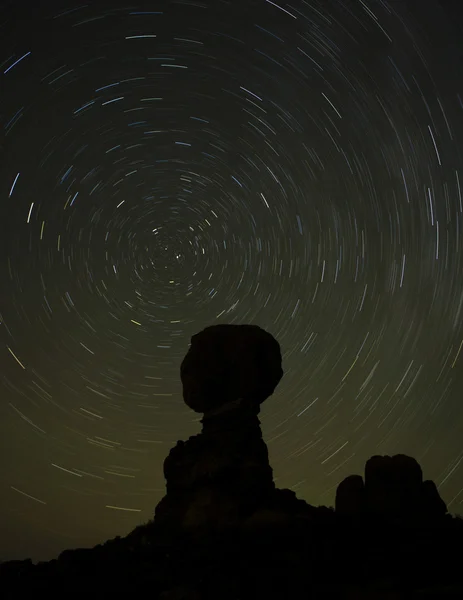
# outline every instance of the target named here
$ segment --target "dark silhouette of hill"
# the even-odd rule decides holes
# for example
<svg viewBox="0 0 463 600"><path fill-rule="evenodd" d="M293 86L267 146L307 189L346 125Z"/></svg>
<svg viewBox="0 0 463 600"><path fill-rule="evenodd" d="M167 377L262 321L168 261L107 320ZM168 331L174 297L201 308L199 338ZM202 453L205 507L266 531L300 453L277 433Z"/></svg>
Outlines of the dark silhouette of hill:
<svg viewBox="0 0 463 600"><path fill-rule="evenodd" d="M276 489L258 417L261 405L273 392L282 377L280 345L269 333L252 325L220 325L207 328L195 336L180 369L185 403L196 412L202 413L202 432L174 445L164 463L166 494L156 507L153 521L140 526L124 538L117 538L91 549L66 550L55 560L35 565L29 560L0 563L0 592L3 598L25 598L39 595L49 598L150 598L162 600L217 600L305 598L463 598L463 520L450 515L433 482L423 480L421 468L414 459L403 455L390 457L374 456L367 461L364 476L350 475L337 488L335 509L311 506L287 489Z"/></svg>

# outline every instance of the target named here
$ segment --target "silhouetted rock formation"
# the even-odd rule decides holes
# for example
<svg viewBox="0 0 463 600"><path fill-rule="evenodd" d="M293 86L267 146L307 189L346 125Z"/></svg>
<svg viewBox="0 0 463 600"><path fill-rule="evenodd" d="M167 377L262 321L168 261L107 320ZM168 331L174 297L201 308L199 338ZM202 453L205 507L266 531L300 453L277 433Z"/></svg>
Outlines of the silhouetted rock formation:
<svg viewBox="0 0 463 600"><path fill-rule="evenodd" d="M217 325L206 329L193 337L191 346L181 366L184 402L193 410L203 413L201 434L193 436L186 442L180 441L170 452L164 463L167 494L156 508L155 523L164 530L202 534L232 527L250 515L263 504L275 488L266 445L263 440L258 415L261 403L273 392L282 375L280 347L271 335L258 327L249 325Z"/></svg>
<svg viewBox="0 0 463 600"><path fill-rule="evenodd" d="M343 480L338 486L336 492L335 509L338 514L356 515L364 513L366 507L365 488L363 480L360 475L350 475Z"/></svg>
<svg viewBox="0 0 463 600"><path fill-rule="evenodd" d="M421 468L413 458L402 456L374 456L366 462L364 481L360 475L351 475L338 484L335 509L310 506L291 490L276 489L258 417L261 404L271 395L282 377L280 346L272 336L258 327L247 325L220 325L208 328L193 337L191 347L182 363L181 372L185 404L202 415L202 432L176 444L164 462L166 494L156 508L154 521L138 527L123 539L118 537L92 549L67 550L56 560L36 565L27 560L0 564L0 591L5 599L45 596L49 598L136 598L148 595L155 600L224 600L350 598L463 598L463 520L451 516L432 481L423 481Z"/></svg>
<svg viewBox="0 0 463 600"><path fill-rule="evenodd" d="M423 481L421 466L414 458L399 454L394 456L372 456L365 465L365 481L358 475L352 475L346 478L339 484L336 494L336 513L347 515L363 515L368 513L388 519L393 518L399 518L408 520L425 518L429 519L441 517L447 513L447 508L444 501L440 497L435 484L431 481Z"/></svg>
<svg viewBox="0 0 463 600"><path fill-rule="evenodd" d="M445 515L447 512L447 506L443 499L441 498L434 482L430 480L425 480L422 485L421 495L422 501L421 509L423 514L432 517L439 517Z"/></svg>

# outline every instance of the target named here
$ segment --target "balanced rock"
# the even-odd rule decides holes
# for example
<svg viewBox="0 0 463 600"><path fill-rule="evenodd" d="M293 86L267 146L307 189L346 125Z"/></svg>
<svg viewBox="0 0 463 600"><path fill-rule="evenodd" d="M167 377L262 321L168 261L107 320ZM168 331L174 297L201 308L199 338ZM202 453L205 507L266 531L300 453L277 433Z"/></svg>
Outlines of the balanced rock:
<svg viewBox="0 0 463 600"><path fill-rule="evenodd" d="M259 327L250 325L219 325L209 327L192 337L190 348L181 365L181 377L185 404L197 412L203 413L201 433L191 437L185 442L179 441L166 458L164 465L167 493L156 508L155 521L158 526L171 531L201 534L222 531L242 521L262 507L270 503L275 487L266 444L263 440L258 415L261 405L273 392L282 377L281 354L278 342L268 333Z"/></svg>

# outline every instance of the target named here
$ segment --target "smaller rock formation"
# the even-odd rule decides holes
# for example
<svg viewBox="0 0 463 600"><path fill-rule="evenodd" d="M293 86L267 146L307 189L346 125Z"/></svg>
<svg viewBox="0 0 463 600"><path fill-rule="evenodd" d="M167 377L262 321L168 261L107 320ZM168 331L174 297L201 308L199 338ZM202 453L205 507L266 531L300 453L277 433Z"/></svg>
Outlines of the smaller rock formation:
<svg viewBox="0 0 463 600"><path fill-rule="evenodd" d="M369 511L381 514L388 514L392 516L409 515L419 503L423 479L421 467L415 459L404 455L397 455L393 456L373 456L365 464L365 487L366 503Z"/></svg>
<svg viewBox="0 0 463 600"><path fill-rule="evenodd" d="M338 486L336 491L335 506L337 514L358 515L364 513L366 508L365 497L365 491L363 479L360 475L350 475L343 480Z"/></svg>
<svg viewBox="0 0 463 600"><path fill-rule="evenodd" d="M423 481L422 471L420 466L414 458L399 454L394 456L373 456L366 462L364 482L359 475L352 475L346 478L339 484L336 494L336 512L340 514L353 515L369 514L381 517L389 517L403 519L416 519L441 517L447 513L447 508L444 501L440 497L435 484L431 481Z"/></svg>

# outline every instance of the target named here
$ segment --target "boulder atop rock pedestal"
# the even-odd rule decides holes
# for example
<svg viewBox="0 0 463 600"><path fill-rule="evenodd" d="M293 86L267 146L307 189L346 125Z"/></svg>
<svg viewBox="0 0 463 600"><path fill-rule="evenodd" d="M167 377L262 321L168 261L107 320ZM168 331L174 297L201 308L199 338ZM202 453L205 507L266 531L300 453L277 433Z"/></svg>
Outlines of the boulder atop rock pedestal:
<svg viewBox="0 0 463 600"><path fill-rule="evenodd" d="M166 458L164 465L167 494L156 507L155 522L166 529L200 533L220 531L238 523L263 507L275 504L272 494L275 490L272 470L269 463L267 446L263 440L258 415L262 403L273 393L283 374L281 352L278 342L270 334L259 327L251 325L216 325L205 329L192 337L191 345L181 365L181 377L185 404L197 412L203 413L201 433L191 437L185 442L179 441Z"/></svg>

